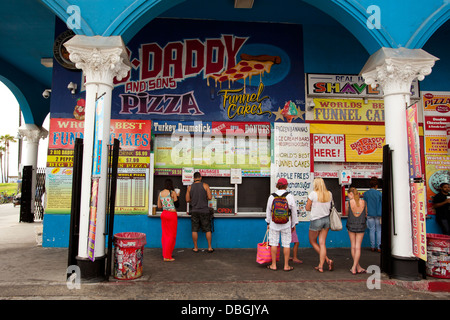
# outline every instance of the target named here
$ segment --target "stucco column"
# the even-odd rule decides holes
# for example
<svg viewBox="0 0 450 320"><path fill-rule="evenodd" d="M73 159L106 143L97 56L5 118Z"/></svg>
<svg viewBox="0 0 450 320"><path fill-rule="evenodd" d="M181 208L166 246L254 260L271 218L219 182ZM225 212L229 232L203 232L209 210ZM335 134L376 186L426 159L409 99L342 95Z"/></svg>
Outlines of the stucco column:
<svg viewBox="0 0 450 320"><path fill-rule="evenodd" d="M21 126L18 130L19 134L23 137L26 142L24 156L22 160L22 166L32 166L33 170L32 180L31 201L31 213L34 213L34 204L36 188L36 171L38 160L38 156L39 140L47 138L48 132L45 128L32 124L26 124Z"/></svg>
<svg viewBox="0 0 450 320"><path fill-rule="evenodd" d="M413 254L410 193L408 163L408 145L405 110L410 103L410 93L412 81L416 78L423 80L425 76L430 74L437 58L420 49L390 48L382 48L371 56L361 72L367 84L373 87L379 84L384 91L385 130L386 142L393 151L392 156L393 215L395 223L395 234L391 234L391 254L394 259L407 260L416 260Z"/></svg>
<svg viewBox="0 0 450 320"><path fill-rule="evenodd" d="M119 81L126 76L131 67L124 43L119 36L106 37L96 36L92 37L77 35L64 44L70 54L71 61L75 63L78 69L82 69L86 77L86 95L83 158L82 180L81 185L80 225L79 240L78 261L85 261L86 268L81 270L81 279L94 278L104 273L105 245L105 227L107 184L107 154L110 141L110 123L111 101L113 87L113 80L116 76ZM90 217L91 188L93 178L99 178L94 259L95 264L90 264L88 242ZM101 96L102 100L103 111L99 114L97 109L98 133L97 140L102 140L101 157L101 169L93 173L93 155L96 114L96 102Z"/></svg>

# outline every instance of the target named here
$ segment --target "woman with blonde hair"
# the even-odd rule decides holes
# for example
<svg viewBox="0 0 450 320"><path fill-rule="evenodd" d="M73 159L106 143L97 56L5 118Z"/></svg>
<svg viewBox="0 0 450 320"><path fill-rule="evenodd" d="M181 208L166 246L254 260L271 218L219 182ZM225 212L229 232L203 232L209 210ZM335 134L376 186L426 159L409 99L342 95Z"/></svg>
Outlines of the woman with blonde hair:
<svg viewBox="0 0 450 320"><path fill-rule="evenodd" d="M332 194L326 187L324 180L321 178L315 178L313 184L313 191L309 194L306 206L306 210L311 212L311 218L309 230L309 240L314 249L319 255L319 265L315 269L319 272L323 272L323 266L325 262L328 264L328 268L331 272L334 268L334 262L327 257L326 246L326 239L330 226L330 222L329 217L332 198Z"/></svg>
<svg viewBox="0 0 450 320"><path fill-rule="evenodd" d="M348 214L347 223L347 227L350 239L351 245L351 253L353 260L353 264L350 272L354 275L367 272L359 264L361 253L361 245L364 235L366 229L367 211L367 206L365 201L360 198L359 193L356 188L350 187L348 191L348 197L350 200L346 202L345 209Z"/></svg>

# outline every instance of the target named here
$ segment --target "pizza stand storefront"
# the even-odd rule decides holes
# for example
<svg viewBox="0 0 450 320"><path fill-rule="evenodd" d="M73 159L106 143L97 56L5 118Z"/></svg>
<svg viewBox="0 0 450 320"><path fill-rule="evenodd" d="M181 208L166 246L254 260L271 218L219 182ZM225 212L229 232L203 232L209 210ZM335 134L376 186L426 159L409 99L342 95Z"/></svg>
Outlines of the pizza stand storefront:
<svg viewBox="0 0 450 320"><path fill-rule="evenodd" d="M275 181L282 176L290 182L288 189L295 197L300 213L297 231L301 247L309 247L308 237L309 217L304 208L315 175L325 178L338 206L343 207L346 186L350 181L362 189L368 188L368 179L373 176L381 177L382 147L384 143L382 96L345 99L328 94L320 96L311 93L306 84L310 82L303 70L302 30L300 25L254 23L228 23L194 20L180 20L175 31L169 19L155 19L140 31L127 45L132 68L128 76L115 84L111 106L110 140L119 139L120 147L114 232L141 232L147 235L147 247L160 247L161 227L158 210L155 215L153 209L165 179L170 178L181 191L176 248L192 247L190 221L185 196L187 185L192 183L194 171L199 171L210 186L214 197L210 204L215 210L213 248L254 248L264 235L266 228L264 220L267 198L275 189ZM46 185L47 195L43 245L51 247L66 247L68 243L72 181L73 149L75 138L84 138L84 108L83 73L54 63ZM344 218L344 231L329 233L329 247L349 247ZM69 82L78 83L81 90L74 95L63 85ZM346 119L332 118L339 105ZM65 32L63 26L58 24L56 36ZM199 237L199 247L206 246L205 237ZM367 235L363 244L368 246Z"/></svg>

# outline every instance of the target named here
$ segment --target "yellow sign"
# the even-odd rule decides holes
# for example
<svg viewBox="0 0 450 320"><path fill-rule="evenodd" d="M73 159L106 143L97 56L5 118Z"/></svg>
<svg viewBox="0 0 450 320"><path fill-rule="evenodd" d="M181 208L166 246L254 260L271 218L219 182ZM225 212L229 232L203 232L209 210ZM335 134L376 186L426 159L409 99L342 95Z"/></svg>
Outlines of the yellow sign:
<svg viewBox="0 0 450 320"><path fill-rule="evenodd" d="M410 183L411 197L411 205L413 240L413 254L417 257L427 262L427 252L426 229L426 214L425 210L426 206L425 199L425 188L423 182L417 183Z"/></svg>
<svg viewBox="0 0 450 320"><path fill-rule="evenodd" d="M370 100L366 103L360 99L314 99L314 106L313 113L315 121L344 122L368 122L373 123L377 122L384 123L384 102L379 100Z"/></svg>
<svg viewBox="0 0 450 320"><path fill-rule="evenodd" d="M385 144L385 136L374 136L352 135L345 135L346 143L346 162L382 162L383 152L383 147Z"/></svg>
<svg viewBox="0 0 450 320"><path fill-rule="evenodd" d="M425 153L428 154L439 154L446 155L448 151L447 150L447 145L446 136L425 136Z"/></svg>

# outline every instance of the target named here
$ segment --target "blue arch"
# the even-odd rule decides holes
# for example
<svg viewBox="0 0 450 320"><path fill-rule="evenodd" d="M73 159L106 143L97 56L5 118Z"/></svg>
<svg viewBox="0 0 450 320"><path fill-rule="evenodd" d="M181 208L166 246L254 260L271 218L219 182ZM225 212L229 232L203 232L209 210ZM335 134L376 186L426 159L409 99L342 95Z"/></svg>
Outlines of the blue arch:
<svg viewBox="0 0 450 320"><path fill-rule="evenodd" d="M42 97L42 93L46 88L44 85L7 63L0 59L0 71L1 69L0 79L9 89L13 93L19 104L26 124L34 124L41 127L46 117L50 110L50 99L45 99Z"/></svg>
<svg viewBox="0 0 450 320"><path fill-rule="evenodd" d="M371 0L303 0L308 4L328 14L351 32L371 55L382 47L404 47L412 49L421 48L440 26L450 19L450 0L431 0L427 1L419 0L379 0L375 2ZM65 12L70 5L77 5L80 9L80 29L74 29L75 33L89 36L100 35L105 36L120 35L126 43L147 23L167 10L181 3L190 0L119 0L103 1L81 0L41 0L63 21L67 21L71 14ZM375 28L369 28L367 22L373 13L367 9L373 5L379 9L380 19L380 26ZM278 10L289 10L290 6L294 7L295 0L286 0ZM198 2L194 2L203 16L208 12L201 12L202 8ZM264 2L264 0L256 0L254 6L258 5L258 1ZM229 1L231 7L233 1Z"/></svg>
<svg viewBox="0 0 450 320"><path fill-rule="evenodd" d="M25 123L34 124L34 121L32 113L29 105L28 102L20 89L13 83L6 78L0 75L0 80L12 93L15 97L20 107L23 116L25 121Z"/></svg>
<svg viewBox="0 0 450 320"><path fill-rule="evenodd" d="M421 48L437 29L445 23L450 17L450 0L431 0L427 1L415 0L399 0L395 1L385 0L380 0L374 3L372 0L304 0L304 1L328 14L335 19L345 27L357 38L370 54L372 54L382 47L389 47L393 48L404 47L411 49ZM373 12L367 8L375 4L379 10L380 24L380 28L369 28L367 22Z"/></svg>
<svg viewBox="0 0 450 320"><path fill-rule="evenodd" d="M67 13L68 6L75 5L80 8L80 29L73 29L74 34L92 36L98 35L105 36L113 36L120 35L126 43L144 26L156 16L186 0L119 0L103 1L81 0L42 0L62 21L66 21L73 16L72 10Z"/></svg>

